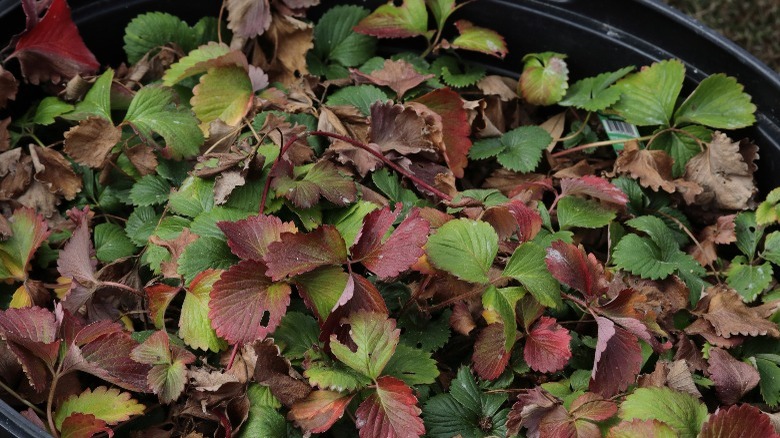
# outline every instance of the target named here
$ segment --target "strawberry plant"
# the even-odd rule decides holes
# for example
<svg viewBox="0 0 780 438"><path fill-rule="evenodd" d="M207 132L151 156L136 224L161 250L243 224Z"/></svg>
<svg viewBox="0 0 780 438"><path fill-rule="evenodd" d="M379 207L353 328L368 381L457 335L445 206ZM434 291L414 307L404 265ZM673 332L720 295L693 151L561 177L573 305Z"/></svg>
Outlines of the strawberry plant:
<svg viewBox="0 0 780 438"><path fill-rule="evenodd" d="M501 61L509 49L500 34L458 16L465 2L442 0L390 2L373 10L357 5L335 5L312 22L305 14L319 0L225 1L223 14L190 24L169 13L145 12L125 24L125 65L103 66L79 35L65 0L23 1L27 28L13 40L0 68L0 302L0 396L52 436L145 435L432 437L558 436L777 436L773 424L780 401L780 339L776 269L780 268L779 191L759 195L754 180L759 146L728 131L753 124L756 108L735 78L716 73L684 92L685 66L676 59L577 79L561 52L527 53L513 78L496 75L460 56L466 50ZM420 51L388 54L381 47L386 38L408 38ZM19 97L37 88L36 101Z"/></svg>

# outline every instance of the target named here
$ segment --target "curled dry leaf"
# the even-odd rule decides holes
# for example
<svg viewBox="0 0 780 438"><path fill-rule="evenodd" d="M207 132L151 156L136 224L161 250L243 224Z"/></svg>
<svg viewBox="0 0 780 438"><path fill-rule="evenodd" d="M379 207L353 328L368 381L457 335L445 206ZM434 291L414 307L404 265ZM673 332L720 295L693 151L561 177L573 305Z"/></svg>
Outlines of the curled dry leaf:
<svg viewBox="0 0 780 438"><path fill-rule="evenodd" d="M690 159L686 165L684 179L697 183L705 190L695 198L695 204L708 208L713 208L733 210L743 210L750 207L753 196L757 190L754 184L753 177L754 167L753 160L757 158L757 147L750 142L734 142L725 134L716 131L707 149Z"/></svg>
<svg viewBox="0 0 780 438"><path fill-rule="evenodd" d="M780 337L780 332L774 322L768 320L760 313L760 309L748 307L742 300L741 296L732 289L724 285L718 285L707 288L707 294L698 304L693 313L709 323L717 336L727 339L737 335L746 336L763 336Z"/></svg>
<svg viewBox="0 0 780 438"><path fill-rule="evenodd" d="M25 192L32 181L33 173L33 169L32 160L29 155L22 154L22 148L16 148L6 152L0 153L0 200L8 200L13 199Z"/></svg>
<svg viewBox="0 0 780 438"><path fill-rule="evenodd" d="M30 145L30 153L35 171L34 179L44 185L50 193L63 196L67 200L71 200L75 198L76 194L80 192L82 187L82 179L73 170L70 163L58 152L51 149L34 145Z"/></svg>
<svg viewBox="0 0 780 438"><path fill-rule="evenodd" d="M286 85L290 85L296 82L298 77L309 73L305 59L305 55L313 46L313 25L290 16L275 14L270 26L264 36L270 44L261 46L256 42L250 64L260 67L268 76L268 82L280 82ZM253 1L239 0L248 3L262 3ZM269 47L267 52L263 47Z"/></svg>
<svg viewBox="0 0 780 438"><path fill-rule="evenodd" d="M735 232L735 224L734 220L737 215L732 215L718 216L715 224L709 225L702 230L697 237L699 244L693 245L690 249L691 254L701 265L705 266L716 261L717 259L716 245L723 245L736 242L737 238Z"/></svg>
<svg viewBox="0 0 780 438"><path fill-rule="evenodd" d="M64 152L75 161L93 168L101 168L112 149L121 139L121 130L115 127L112 122L100 117L91 117L81 121L77 126L72 128L64 134Z"/></svg>
<svg viewBox="0 0 780 438"><path fill-rule="evenodd" d="M18 89L18 82L12 73L6 70L0 65L0 109L4 109L9 100L15 100Z"/></svg>
<svg viewBox="0 0 780 438"><path fill-rule="evenodd" d="M428 79L435 76L432 74L423 75L417 72L413 65L404 60L399 60L395 61L389 59L384 61L383 67L373 71L369 74L364 73L356 69L351 69L351 75L356 84L369 83L381 86L386 86L395 91L399 100L409 90L419 85Z"/></svg>
<svg viewBox="0 0 780 438"><path fill-rule="evenodd" d="M748 392L758 385L760 378L758 371L752 366L747 363L738 360L726 351L719 348L711 348L710 353L708 372L715 385L718 397L724 404L729 405L735 404L738 401Z"/></svg>

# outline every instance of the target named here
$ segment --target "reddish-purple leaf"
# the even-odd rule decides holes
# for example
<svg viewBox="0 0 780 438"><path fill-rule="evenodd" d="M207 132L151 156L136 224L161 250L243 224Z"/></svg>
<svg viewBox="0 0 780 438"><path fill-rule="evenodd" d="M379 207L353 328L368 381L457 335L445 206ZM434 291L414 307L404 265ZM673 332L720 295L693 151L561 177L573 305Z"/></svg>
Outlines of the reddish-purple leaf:
<svg viewBox="0 0 780 438"><path fill-rule="evenodd" d="M574 400L571 404L569 410L572 416L577 419L585 419L595 422L604 421L614 416L618 410L617 404L610 400L606 400L597 394L591 393L585 393Z"/></svg>
<svg viewBox="0 0 780 438"><path fill-rule="evenodd" d="M50 79L54 82L59 82L63 79L68 79L78 74L90 74L95 72L100 66L94 55L87 48L71 18L70 9L65 0L53 0L51 5L42 19L31 28L26 29L19 37L14 51L8 58L18 58L20 62L23 76L34 85Z"/></svg>
<svg viewBox="0 0 780 438"><path fill-rule="evenodd" d="M89 438L100 433L105 432L110 437L114 436L113 430L109 427L105 421L98 419L93 415L77 412L73 412L62 422L60 438Z"/></svg>
<svg viewBox="0 0 780 438"><path fill-rule="evenodd" d="M97 262L94 258L94 251L90 237L89 226L89 210L86 206L83 211L73 209L67 213L76 224L76 228L61 252L57 262L58 270L61 275L72 279L70 290L63 302L64 307L73 312L77 310L83 305L100 282L96 277L95 272Z"/></svg>
<svg viewBox="0 0 780 438"><path fill-rule="evenodd" d="M540 436L540 424L545 416L560 407L559 402L540 387L536 387L524 392L518 393L518 401L514 403L507 417L507 436L518 434L523 426L527 429L526 437L532 438Z"/></svg>
<svg viewBox="0 0 780 438"><path fill-rule="evenodd" d="M542 219L538 211L529 207L525 204L517 200L513 200L506 204L510 212L516 220L518 228L518 237L521 242L529 241L537 235L541 229L542 225Z"/></svg>
<svg viewBox="0 0 780 438"><path fill-rule="evenodd" d="M169 304L182 288L173 286L162 283L158 283L144 288L148 301L149 313L156 328L161 329L164 327L164 314Z"/></svg>
<svg viewBox="0 0 780 438"><path fill-rule="evenodd" d="M60 342L57 338L57 322L53 313L45 309L37 307L19 309L10 309L0 312L0 337L5 340L8 347L16 356L35 391L41 392L48 386L49 378L49 369L53 368L59 353Z"/></svg>
<svg viewBox="0 0 780 438"><path fill-rule="evenodd" d="M353 273L350 277L353 287L352 291L354 295L343 305L341 305L332 311L322 325L319 339L326 343L326 349L329 349L328 341L332 334L336 334L339 339L345 340L349 338L347 332L342 325L342 321L350 315L359 311L364 311L387 314L388 310L385 301L376 286L364 277Z"/></svg>
<svg viewBox="0 0 780 438"><path fill-rule="evenodd" d="M554 318L543 316L536 322L527 335L526 342L524 348L524 359L532 369L545 373L557 372L563 368L571 357L571 352L570 345L571 337L568 330L559 325Z"/></svg>
<svg viewBox="0 0 780 438"><path fill-rule="evenodd" d="M283 404L288 407L305 398L312 392L312 388L307 381L291 368L289 360L282 356L278 346L274 343L272 338L253 344L254 351L258 355L253 375L254 381L269 388L272 394Z"/></svg>
<svg viewBox="0 0 780 438"><path fill-rule="evenodd" d="M419 216L419 210L413 210L405 220L395 229L390 237L383 242L382 240L401 210L399 203L394 213L387 207L371 212L366 216L360 236L352 249L352 261L359 261L381 279L393 277L406 270L416 262L424 253L423 247L426 243L430 227L428 222Z"/></svg>
<svg viewBox="0 0 780 438"><path fill-rule="evenodd" d="M281 240L281 233L296 233L298 230L293 222L283 222L276 216L258 215L234 222L218 222L217 225L227 238L232 252L237 256L246 260L262 261L266 254L271 243Z"/></svg>
<svg viewBox="0 0 780 438"><path fill-rule="evenodd" d="M159 396L161 403L169 403L177 399L184 389L186 381L186 365L191 363L195 360L195 356L184 348L170 344L169 335L165 331L161 330L154 333L141 344L133 349L130 357L137 362L152 365L147 378L148 384L152 391Z"/></svg>
<svg viewBox="0 0 780 438"><path fill-rule="evenodd" d="M417 406L417 400L410 387L397 378L389 376L385 376L377 379L376 393L372 395L361 403L356 412L356 424L361 438L372 438L376 437L391 438L408 438L419 437L425 433L425 428L420 417L421 410Z"/></svg>
<svg viewBox="0 0 780 438"><path fill-rule="evenodd" d="M641 367L642 359L641 350L637 338L621 327L615 325L611 320L601 317L596 317L598 328L598 336L593 369L589 389L605 397L611 397L623 390L635 381Z"/></svg>
<svg viewBox="0 0 780 438"><path fill-rule="evenodd" d="M268 268L266 274L276 282L288 276L292 276L311 271L321 266L344 264L347 260L346 245L339 231L333 225L324 225L309 233L285 233L281 235L281 240L270 244L269 250L264 259Z"/></svg>
<svg viewBox="0 0 780 438"><path fill-rule="evenodd" d="M649 305L646 296L632 289L623 289L609 302L600 306L601 314L608 317L613 321L634 335L648 343L658 352L668 350L671 346L670 341L662 344L657 340L653 333L664 334L656 322L657 318L655 312L649 310Z"/></svg>
<svg viewBox="0 0 780 438"><path fill-rule="evenodd" d="M228 12L228 28L232 30L236 35L247 39L255 37L264 33L270 26L272 19L272 12L269 4L269 0L227 0L226 5Z"/></svg>
<svg viewBox="0 0 780 438"><path fill-rule="evenodd" d="M74 344L70 346L63 364L63 372L78 370L91 374L130 391L143 392L150 392L147 382L147 376L151 366L139 363L131 359L131 351L140 344L134 340L116 324L106 324L102 322L98 322L84 328L77 336Z"/></svg>
<svg viewBox="0 0 780 438"><path fill-rule="evenodd" d="M605 179L594 175L586 175L578 178L565 178L561 180L561 196L574 195L587 195L607 202L625 206L628 201L627 195L621 190Z"/></svg>
<svg viewBox="0 0 780 438"><path fill-rule="evenodd" d="M606 291L607 283L602 266L592 253L587 255L584 250L572 244L560 240L554 242L547 249L546 264L551 274L560 282L580 292L590 299L596 298Z"/></svg>
<svg viewBox="0 0 780 438"><path fill-rule="evenodd" d="M733 406L726 408L722 408L710 416L709 418L702 426L699 438L776 438L780 436L775 430L770 420L769 416L757 408L748 404L743 404L739 406Z"/></svg>
<svg viewBox="0 0 780 438"><path fill-rule="evenodd" d="M247 343L263 338L276 329L285 313L290 301L291 287L285 283L275 283L264 275L265 267L260 263L246 260L240 262L224 272L219 280L214 284L211 295L209 316L212 320L212 324L218 335L233 344L240 343Z"/></svg>
<svg viewBox="0 0 780 438"><path fill-rule="evenodd" d="M472 364L474 369L481 379L492 380L500 376L506 367L510 358L511 352L505 350L505 341L506 341L503 324L499 323L493 323L484 328L479 334L474 345L474 352L472 358Z"/></svg>
<svg viewBox="0 0 780 438"><path fill-rule="evenodd" d="M327 431L337 420L343 416L345 409L355 394L342 394L338 392L325 390L316 390L311 392L306 399L296 402L292 407L288 415L288 419L296 422L304 431L314 433L321 433Z"/></svg>
<svg viewBox="0 0 780 438"><path fill-rule="evenodd" d="M725 350L715 347L710 350L709 366L708 371L715 385L718 396L721 402L727 405L735 404L749 391L759 384L760 378L758 371L750 365L736 359Z"/></svg>
<svg viewBox="0 0 780 438"><path fill-rule="evenodd" d="M443 141L445 147L444 156L448 166L456 178L462 178L464 170L468 163L468 153L472 145L470 138L470 123L468 123L468 114L464 108L463 101L458 93L448 88L439 88L416 99L415 102L422 103L430 109L441 116Z"/></svg>

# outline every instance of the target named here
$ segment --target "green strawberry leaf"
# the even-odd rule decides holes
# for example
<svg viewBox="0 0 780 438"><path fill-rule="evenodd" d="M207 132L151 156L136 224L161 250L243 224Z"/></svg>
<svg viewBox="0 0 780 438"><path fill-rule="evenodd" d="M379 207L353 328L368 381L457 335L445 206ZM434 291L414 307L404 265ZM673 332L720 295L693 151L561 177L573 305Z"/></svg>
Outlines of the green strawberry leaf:
<svg viewBox="0 0 780 438"><path fill-rule="evenodd" d="M175 213L194 218L204 212L210 211L214 206L214 181L202 179L194 176L189 176L181 185L178 189L169 195L169 208Z"/></svg>
<svg viewBox="0 0 780 438"><path fill-rule="evenodd" d="M504 38L499 34L491 29L475 26L470 22L466 20L459 20L454 23L460 35L448 44L454 48L475 51L495 56L502 59L505 57L508 52Z"/></svg>
<svg viewBox="0 0 780 438"><path fill-rule="evenodd" d="M404 0L400 6L395 6L392 1L380 6L373 12L358 23L353 29L356 32L381 38L403 38L424 35L428 32L428 16L424 0Z"/></svg>
<svg viewBox="0 0 780 438"><path fill-rule="evenodd" d="M770 192L764 201L760 203L756 210L756 220L759 225L768 225L774 223L780 222L780 187L777 187Z"/></svg>
<svg viewBox="0 0 780 438"><path fill-rule="evenodd" d="M209 313L210 296L215 282L220 278L222 271L210 269L198 274L186 289L186 294L182 304L179 322L179 336L190 347L207 351L219 352L227 347L227 343L218 337L211 324Z"/></svg>
<svg viewBox="0 0 780 438"><path fill-rule="evenodd" d="M673 131L666 131L660 132L653 142L649 144L648 148L652 150L661 150L667 153L674 160L672 170L673 177L681 177L685 172L685 167L689 160L701 152L703 147L696 140L697 138L703 142L709 142L712 137L712 131L702 126L692 125L680 129L685 132Z"/></svg>
<svg viewBox="0 0 780 438"><path fill-rule="evenodd" d="M94 227L94 240L97 259L105 263L109 263L119 259L133 255L136 248L132 241L127 236L123 228L117 224L107 223L102 223Z"/></svg>
<svg viewBox="0 0 780 438"><path fill-rule="evenodd" d="M222 43L211 42L193 50L173 64L166 71L163 76L163 85L171 87L184 79L201 73L205 73L214 64L210 62L230 53L230 47Z"/></svg>
<svg viewBox="0 0 780 438"><path fill-rule="evenodd" d="M775 407L780 405L780 356L773 354L759 354L754 357L756 367L760 376L759 386L761 395L766 403L771 407Z"/></svg>
<svg viewBox="0 0 780 438"><path fill-rule="evenodd" d="M666 278L674 272L677 267L670 261L664 260L664 256L663 252L652 240L640 237L635 234L628 234L621 239L616 246L613 253L614 261L617 267L630 272L643 278L658 279Z"/></svg>
<svg viewBox="0 0 780 438"><path fill-rule="evenodd" d="M510 170L526 173L533 171L541 161L542 153L550 143L553 140L549 133L542 128L537 126L522 126L502 134L501 142L505 148L497 155L497 160L501 165Z"/></svg>
<svg viewBox="0 0 780 438"><path fill-rule="evenodd" d="M146 175L133 185L129 194L129 199L134 206L151 206L164 204L168 199L169 194L171 190L171 185L163 178L157 175Z"/></svg>
<svg viewBox="0 0 780 438"><path fill-rule="evenodd" d="M426 0L426 4L430 10L433 16L437 26L437 29L442 30L448 18L457 8L455 0Z"/></svg>
<svg viewBox="0 0 780 438"><path fill-rule="evenodd" d="M310 316L299 312L287 312L274 333L274 338L275 342L279 347L283 356L289 360L296 360L303 359L307 350L319 344L318 340L319 332L319 327L316 320Z"/></svg>
<svg viewBox="0 0 780 438"><path fill-rule="evenodd" d="M439 374L435 359L431 359L431 353L404 345L405 344L399 344L390 360L384 368L383 375L394 376L410 386L417 385L425 385L434 383Z"/></svg>
<svg viewBox="0 0 780 438"><path fill-rule="evenodd" d="M624 420L640 419L645 420L658 420L672 427L681 438L696 438L708 414L706 406L690 394L675 391L668 388L656 388L639 388L627 397L620 407L620 417Z"/></svg>
<svg viewBox="0 0 780 438"><path fill-rule="evenodd" d="M327 360L309 362L306 369L303 373L305 377L309 379L309 383L323 389L343 392L347 391L352 392L363 388L371 384L372 380L359 372L339 362L335 362Z"/></svg>
<svg viewBox="0 0 780 438"><path fill-rule="evenodd" d="M717 74L708 77L701 82L690 96L680 105L675 114L674 119L675 125L694 123L721 129L736 129L752 125L755 121L756 106L751 102L751 97L743 92L744 86L738 83L736 79L722 74Z"/></svg>
<svg viewBox="0 0 780 438"><path fill-rule="evenodd" d="M309 59L312 55L324 65L334 62L346 67L354 67L362 64L372 57L376 49L376 39L372 37L353 31L354 27L369 15L369 11L363 7L352 5L339 5L329 9L320 19L314 29L314 47L309 53ZM323 72L313 72L318 75Z"/></svg>
<svg viewBox="0 0 780 438"><path fill-rule="evenodd" d="M130 393L114 388L109 389L103 386L93 389L88 389L78 395L72 395L60 404L55 414L54 421L57 428L61 428L64 420L74 413L91 414L96 418L104 421L108 424L114 424L128 420L131 416L142 414L145 407L132 398Z"/></svg>
<svg viewBox="0 0 780 438"><path fill-rule="evenodd" d="M618 101L621 93L619 89L610 86L633 70L634 66L628 66L614 72L604 73L590 78L586 78L579 81L570 86L566 95L558 104L561 106L572 106L594 112L604 110Z"/></svg>
<svg viewBox="0 0 780 438"><path fill-rule="evenodd" d="M54 123L56 117L60 117L68 113L73 110L74 106L65 102L54 96L50 96L41 100L36 109L33 119L33 124L45 126L50 125Z"/></svg>
<svg viewBox="0 0 780 438"><path fill-rule="evenodd" d="M600 228L607 225L615 219L616 215L615 210L605 207L596 200L586 199L575 196L566 196L561 198L557 206L557 212L558 222L561 230L570 229L574 227L591 228Z"/></svg>
<svg viewBox="0 0 780 438"><path fill-rule="evenodd" d="M488 272L498 251L498 236L492 226L484 222L470 220L463 218L450 221L439 228L429 239L427 245L428 258L433 265L454 275L463 280L475 283L485 283L489 281Z"/></svg>
<svg viewBox="0 0 780 438"><path fill-rule="evenodd" d="M621 94L620 100L611 107L615 111L629 123L641 126L649 126L653 125L670 126L676 101L681 90L685 74L685 68L682 62L678 60L665 60L643 68L638 72L625 77L618 82L614 86Z"/></svg>
<svg viewBox="0 0 780 438"><path fill-rule="evenodd" d="M202 272L208 269L227 269L234 265L238 260L231 252L227 244L224 240L210 237L201 237L186 247L179 259L178 273L184 277L186 283L189 284L198 275Z"/></svg>
<svg viewBox="0 0 780 438"><path fill-rule="evenodd" d="M160 48L170 43L175 43L186 53L195 48L203 40L209 41L202 31L198 32L200 26L202 30L205 26L199 22L194 29L177 17L167 13L153 12L140 15L133 19L125 28L124 43L124 49L131 64L135 64L146 54L153 51L152 56Z"/></svg>
<svg viewBox="0 0 780 438"><path fill-rule="evenodd" d="M350 326L350 337L357 347L354 352L347 346L338 341L335 335L331 335L330 344L331 350L334 356L349 367L372 379L376 379L380 376L396 350L398 343L400 332L396 327L395 321L382 314L363 311L350 314L347 320Z"/></svg>
<svg viewBox="0 0 780 438"><path fill-rule="evenodd" d="M730 266L726 271L726 280L729 285L740 294L745 302L751 302L755 300L761 292L769 286L773 279L773 269L771 264L767 262L757 265L753 265L749 264L744 256L737 256L732 261Z"/></svg>
<svg viewBox="0 0 780 438"><path fill-rule="evenodd" d="M441 56L432 63L431 71L440 76L445 84L455 88L462 88L474 85L485 76L486 70L482 67L478 65L466 62L461 62L456 58L452 56Z"/></svg>
<svg viewBox="0 0 780 438"><path fill-rule="evenodd" d="M735 232L737 240L736 245L743 254L747 256L748 260L753 261L760 240L763 235L763 228L756 223L756 216L755 212L746 211L738 214L735 219Z"/></svg>
<svg viewBox="0 0 780 438"><path fill-rule="evenodd" d="M502 275L513 278L521 283L534 297L541 305L558 308L562 307L559 284L548 270L545 260L547 250L533 242L525 242L516 249L507 263Z"/></svg>
<svg viewBox="0 0 780 438"><path fill-rule="evenodd" d="M776 265L780 266L780 231L774 231L766 236L764 244L764 249L761 255L762 258Z"/></svg>
<svg viewBox="0 0 780 438"><path fill-rule="evenodd" d="M74 110L65 117L70 120L81 120L93 116L97 116L107 120L111 121L111 89L114 76L114 71L110 68L97 78L92 86L81 101L77 103Z"/></svg>
<svg viewBox="0 0 780 438"><path fill-rule="evenodd" d="M204 133L208 133L210 123L216 120L220 120L229 126L237 126L243 119L250 109L253 101L253 86L247 71L244 67L236 65L228 65L209 69L205 75L201 76L199 84L194 87L193 96L190 101L194 113L201 122L200 128Z"/></svg>
<svg viewBox="0 0 780 438"><path fill-rule="evenodd" d="M175 401L184 390L186 382L187 365L195 361L195 356L185 349L179 346L170 344L169 335L163 330L155 332L142 343L133 349L130 355L133 360L140 363L152 365L147 378L149 385L153 392L157 394L163 403L169 403Z"/></svg>
<svg viewBox="0 0 780 438"><path fill-rule="evenodd" d="M389 99L386 93L377 87L372 85L357 85L343 88L328 96L326 103L328 105L350 105L358 108L363 115L370 116L370 106L376 102L383 102Z"/></svg>
<svg viewBox="0 0 780 438"><path fill-rule="evenodd" d="M523 97L529 104L545 106L555 104L563 98L568 88L568 68L565 61L566 55L553 52L527 54L523 59L524 66L518 86Z"/></svg>
<svg viewBox="0 0 780 438"><path fill-rule="evenodd" d="M344 295L349 283L349 274L345 272L341 266L324 266L314 270L295 276L293 280L300 294L305 300L314 313L323 322L335 307L339 304L341 299ZM351 296L345 296L346 300Z"/></svg>
<svg viewBox="0 0 780 438"><path fill-rule="evenodd" d="M147 86L138 91L129 106L124 122L133 125L138 132L147 141L151 141L153 132L160 134L167 145L176 156L191 157L198 154L200 146L203 142L203 136L198 126L197 120L190 111L173 104L173 90L157 86Z"/></svg>

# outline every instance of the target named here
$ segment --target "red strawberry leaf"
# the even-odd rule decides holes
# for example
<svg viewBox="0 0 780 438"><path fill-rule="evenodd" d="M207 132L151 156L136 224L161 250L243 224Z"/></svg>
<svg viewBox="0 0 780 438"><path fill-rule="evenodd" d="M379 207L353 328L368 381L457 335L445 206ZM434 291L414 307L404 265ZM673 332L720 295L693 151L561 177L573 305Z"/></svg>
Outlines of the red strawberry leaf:
<svg viewBox="0 0 780 438"><path fill-rule="evenodd" d="M426 243L430 227L428 222L419 216L419 210L412 210L406 219L395 229L390 237L383 241L385 235L400 212L402 207L399 202L394 213L387 207L369 213L364 219L363 226L356 242L352 247L352 261L359 261L381 279L393 277L406 270L416 262L424 253L423 247Z"/></svg>
<svg viewBox="0 0 780 438"><path fill-rule="evenodd" d="M603 294L607 288L607 283L602 266L593 254L586 254L583 249L572 244L560 240L554 242L547 249L546 264L551 274L560 282L580 292L589 299L593 299Z"/></svg>
<svg viewBox="0 0 780 438"><path fill-rule="evenodd" d="M288 419L293 421L306 432L315 433L321 433L327 431L338 419L342 417L347 406L355 394L342 394L338 392L325 390L315 390L310 393L306 399L296 402L292 407L288 415Z"/></svg>
<svg viewBox="0 0 780 438"><path fill-rule="evenodd" d="M756 387L760 380L759 372L752 366L747 363L738 360L726 351L720 348L715 347L710 350L709 366L708 370L710 379L714 381L718 397L722 403L729 405L734 404L740 400L746 393Z"/></svg>
<svg viewBox="0 0 780 438"><path fill-rule="evenodd" d="M568 330L559 325L554 318L543 316L536 322L527 335L524 350L524 359L532 369L545 373L556 372L560 370L565 366L572 355L570 347L571 337Z"/></svg>
<svg viewBox="0 0 780 438"><path fill-rule="evenodd" d="M57 262L59 274L71 279L71 285L67 296L63 301L63 306L73 312L79 309L89 298L101 282L96 277L95 270L97 263L93 246L90 238L89 225L89 208L85 207L83 211L72 209L67 213L76 224L76 228L61 252Z"/></svg>
<svg viewBox="0 0 780 438"><path fill-rule="evenodd" d="M473 367L480 378L487 380L493 380L500 376L506 367L509 361L511 352L505 350L506 339L503 324L499 323L493 323L484 328L479 334L474 345L474 352L472 358Z"/></svg>
<svg viewBox="0 0 780 438"><path fill-rule="evenodd" d="M265 268L263 264L252 261L241 261L223 273L220 279L214 284L209 305L209 316L218 335L231 343L247 343L264 338L275 330L285 313L290 301L291 287L284 283L275 283L264 274Z"/></svg>
<svg viewBox="0 0 780 438"><path fill-rule="evenodd" d="M104 420L99 419L91 414L86 414L78 412L74 412L67 417L62 423L60 437L63 438L88 438L100 433L104 432L110 437L114 436L113 431Z"/></svg>
<svg viewBox="0 0 780 438"><path fill-rule="evenodd" d="M636 337L621 327L615 325L611 320L601 317L596 317L598 328L598 336L593 369L589 389L605 397L611 397L625 389L634 382L641 368L642 358L640 346Z"/></svg>
<svg viewBox="0 0 780 438"><path fill-rule="evenodd" d="M180 287L172 286L162 283L158 283L144 288L147 297L149 310L152 320L156 328L161 329L165 326L164 318L166 309L175 296L178 294L181 289Z"/></svg>
<svg viewBox="0 0 780 438"><path fill-rule="evenodd" d="M607 202L625 206L628 201L628 196L620 189L612 184L606 179L593 175L587 175L577 178L565 178L561 180L561 197L569 195L587 195Z"/></svg>
<svg viewBox="0 0 780 438"><path fill-rule="evenodd" d="M428 16L424 0L403 0L403 5L395 6L392 1L380 6L372 13L360 21L353 29L357 32L381 38L403 38L423 35L427 32Z"/></svg>
<svg viewBox="0 0 780 438"><path fill-rule="evenodd" d="M464 170L468 163L468 153L472 145L470 138L470 125L468 121L468 115L464 107L463 101L458 93L448 88L440 88L413 100L422 104L441 116L443 140L445 146L444 157L448 166L456 178L462 178Z"/></svg>
<svg viewBox="0 0 780 438"><path fill-rule="evenodd" d="M347 317L360 311L387 314L388 310L384 299L375 285L364 277L353 273L350 277L353 286L352 297L346 303L335 308L327 317L322 326L319 339L327 345L332 334L337 334L338 339L346 339L347 334L342 323Z"/></svg>
<svg viewBox="0 0 780 438"><path fill-rule="evenodd" d="M738 406L733 406L726 408L722 408L710 416L709 418L702 426L699 438L776 438L780 436L775 430L768 416L756 407L746 404Z"/></svg>
<svg viewBox="0 0 780 438"><path fill-rule="evenodd" d="M540 387L536 387L518 394L518 401L514 403L507 418L507 435L516 435L524 426L527 430L526 436L531 437L540 437L540 424L547 415L561 408L559 401Z"/></svg>
<svg viewBox="0 0 780 438"><path fill-rule="evenodd" d="M381 437L394 438L404 438L419 437L425 433L425 428L420 417L421 411L417 405L417 400L410 387L397 378L389 376L384 376L376 380L376 392L361 403L356 412L356 424L361 438Z"/></svg>
<svg viewBox="0 0 780 438"><path fill-rule="evenodd" d="M264 259L268 268L266 274L275 281L288 277L311 271L321 266L344 264L347 260L346 245L340 233L333 225L324 225L309 233L283 233L280 240L269 245L269 250Z"/></svg>
<svg viewBox="0 0 780 438"><path fill-rule="evenodd" d="M577 419L583 419L595 422L604 421L614 416L618 410L617 404L610 400L606 400L597 394L591 393L585 393L574 400L569 407L570 414Z"/></svg>
<svg viewBox="0 0 780 438"><path fill-rule="evenodd" d="M53 313L45 309L37 307L19 309L10 309L0 312L0 336L5 342L7 346L16 356L35 391L42 392L48 385L50 376L48 370L53 368L59 354L60 342L57 338L57 322Z"/></svg>
<svg viewBox="0 0 780 438"><path fill-rule="evenodd" d="M218 222L217 225L227 238L232 252L237 256L246 260L262 261L264 256L268 253L268 249L271 243L279 241L282 233L297 233L297 228L293 222L283 222L277 216L257 215L233 222Z"/></svg>
<svg viewBox="0 0 780 438"><path fill-rule="evenodd" d="M48 80L59 82L77 75L94 73L100 66L94 55L86 46L71 18L70 9L65 0L53 0L45 15L40 21L24 31L18 38L15 50L9 57L19 59L23 75L29 82L36 84Z"/></svg>

